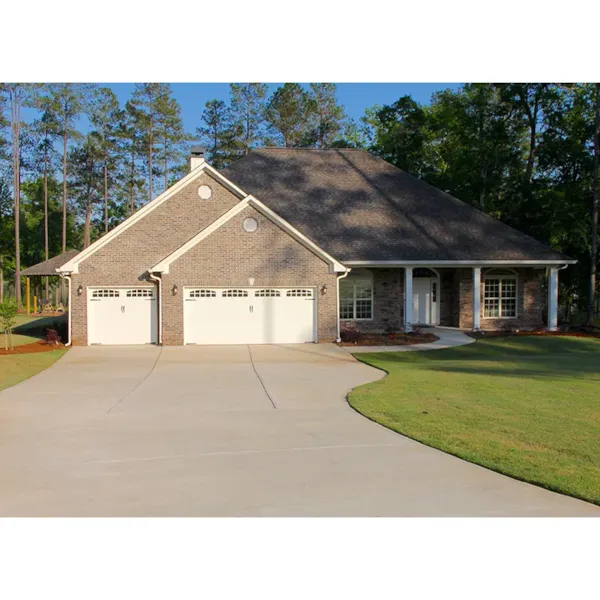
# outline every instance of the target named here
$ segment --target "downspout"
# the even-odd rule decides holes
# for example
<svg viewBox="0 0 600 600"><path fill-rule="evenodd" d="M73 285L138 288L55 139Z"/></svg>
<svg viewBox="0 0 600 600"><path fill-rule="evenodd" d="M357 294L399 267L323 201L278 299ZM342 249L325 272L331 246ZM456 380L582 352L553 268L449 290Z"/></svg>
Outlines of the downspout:
<svg viewBox="0 0 600 600"><path fill-rule="evenodd" d="M163 330L162 321L162 277L156 277L149 269L148 271L149 277L158 283L158 345L162 345L162 328Z"/></svg>
<svg viewBox="0 0 600 600"><path fill-rule="evenodd" d="M71 273L64 273L66 274L58 273L63 280L67 278L68 286L68 341L65 345L65 347L70 347L72 343L72 337L71 333L72 329L72 286Z"/></svg>
<svg viewBox="0 0 600 600"><path fill-rule="evenodd" d="M352 269L347 267L343 275L338 276L336 281L337 295L336 311L337 319L337 337L336 342L339 343L341 342L340 317L340 280L346 278L349 274Z"/></svg>

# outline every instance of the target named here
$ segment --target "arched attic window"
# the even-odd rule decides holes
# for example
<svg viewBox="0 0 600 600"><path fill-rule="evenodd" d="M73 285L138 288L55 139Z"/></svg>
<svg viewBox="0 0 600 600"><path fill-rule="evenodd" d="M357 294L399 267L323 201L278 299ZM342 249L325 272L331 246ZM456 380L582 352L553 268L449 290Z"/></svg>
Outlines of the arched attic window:
<svg viewBox="0 0 600 600"><path fill-rule="evenodd" d="M483 274L484 302L484 318L513 318L517 317L517 303L518 277L516 271L509 269L500 269L494 268L486 270Z"/></svg>
<svg viewBox="0 0 600 600"><path fill-rule="evenodd" d="M363 269L358 269L351 272L347 277L340 280L340 319L349 320L369 320L373 318L373 275L369 270Z"/></svg>

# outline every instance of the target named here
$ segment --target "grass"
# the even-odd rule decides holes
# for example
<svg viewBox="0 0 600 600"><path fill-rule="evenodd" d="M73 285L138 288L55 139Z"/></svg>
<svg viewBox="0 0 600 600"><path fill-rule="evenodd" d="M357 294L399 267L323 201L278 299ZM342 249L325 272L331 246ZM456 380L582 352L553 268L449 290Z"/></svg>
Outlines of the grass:
<svg viewBox="0 0 600 600"><path fill-rule="evenodd" d="M65 353L68 349L58 349L53 351L28 354L21 354L0 356L0 390L10 387L36 374L50 366Z"/></svg>
<svg viewBox="0 0 600 600"><path fill-rule="evenodd" d="M600 340L587 338L547 337L506 337L479 341L470 345L446 350L399 353L356 353L358 359L388 372L388 376L382 380L357 388L348 396L351 406L368 418L409 437L464 459L516 478L600 505Z"/></svg>

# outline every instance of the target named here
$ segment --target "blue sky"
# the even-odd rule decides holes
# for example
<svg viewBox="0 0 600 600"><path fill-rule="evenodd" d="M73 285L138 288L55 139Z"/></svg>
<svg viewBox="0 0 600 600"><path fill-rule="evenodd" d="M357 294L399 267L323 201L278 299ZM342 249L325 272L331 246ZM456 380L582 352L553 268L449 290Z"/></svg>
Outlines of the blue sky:
<svg viewBox="0 0 600 600"><path fill-rule="evenodd" d="M365 109L376 104L388 104L407 94L411 95L417 102L424 104L429 103L432 94L436 91L448 88L457 88L459 84L453 83L363 83L343 83L337 85L339 102L344 106L348 115L356 119L360 118L364 113ZM229 83L176 83L171 85L175 96L181 105L186 131L194 133L201 120L201 114L207 101L214 98L227 100L229 96ZM114 84L102 84L114 90L123 105L131 95L135 84L121 83ZM281 84L273 82L269 86L271 94Z"/></svg>

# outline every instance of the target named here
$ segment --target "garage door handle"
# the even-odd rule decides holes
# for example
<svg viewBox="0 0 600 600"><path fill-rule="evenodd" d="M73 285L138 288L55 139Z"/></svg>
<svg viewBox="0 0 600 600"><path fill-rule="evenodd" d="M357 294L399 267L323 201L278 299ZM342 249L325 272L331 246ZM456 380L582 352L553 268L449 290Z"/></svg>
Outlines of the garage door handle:
<svg viewBox="0 0 600 600"><path fill-rule="evenodd" d="M125 306L121 306L121 313L125 313Z"/></svg>
<svg viewBox="0 0 600 600"><path fill-rule="evenodd" d="M249 312L252 313L253 313L253 307L251 304L249 307Z"/></svg>

